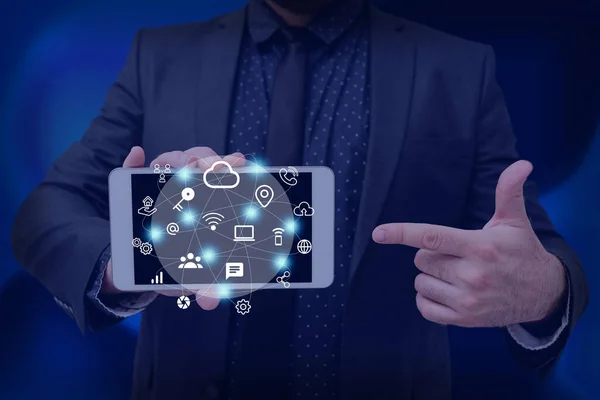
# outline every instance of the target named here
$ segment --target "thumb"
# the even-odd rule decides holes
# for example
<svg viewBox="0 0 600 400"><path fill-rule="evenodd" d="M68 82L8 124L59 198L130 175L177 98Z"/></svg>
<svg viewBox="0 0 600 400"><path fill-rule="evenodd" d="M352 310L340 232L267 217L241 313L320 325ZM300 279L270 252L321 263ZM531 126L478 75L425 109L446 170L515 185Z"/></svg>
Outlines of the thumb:
<svg viewBox="0 0 600 400"><path fill-rule="evenodd" d="M499 179L496 191L496 207L494 217L495 220L528 220L523 193L523 186L533 169L532 163L522 160L514 163L504 170Z"/></svg>
<svg viewBox="0 0 600 400"><path fill-rule="evenodd" d="M214 310L218 306L220 302L220 298L217 296L217 292L215 288L210 288L210 289L198 291L196 295L196 300L199 306L206 311L210 311Z"/></svg>
<svg viewBox="0 0 600 400"><path fill-rule="evenodd" d="M134 146L131 150L129 154L126 158L123 164L123 168L140 168L144 166L145 162L145 154L143 149L138 146Z"/></svg>

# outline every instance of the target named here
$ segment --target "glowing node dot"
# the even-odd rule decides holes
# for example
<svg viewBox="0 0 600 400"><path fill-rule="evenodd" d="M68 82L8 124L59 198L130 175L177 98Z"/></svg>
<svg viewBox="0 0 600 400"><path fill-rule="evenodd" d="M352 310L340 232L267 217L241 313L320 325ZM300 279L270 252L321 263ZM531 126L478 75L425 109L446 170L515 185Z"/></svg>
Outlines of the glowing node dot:
<svg viewBox="0 0 600 400"><path fill-rule="evenodd" d="M287 257L283 256L279 256L278 258L277 256L274 262L275 266L280 269L286 267L287 263Z"/></svg>
<svg viewBox="0 0 600 400"><path fill-rule="evenodd" d="M186 180L190 178L190 172L188 168L183 168L178 171L178 176L180 179L185 181Z"/></svg>
<svg viewBox="0 0 600 400"><path fill-rule="evenodd" d="M229 298L231 294L231 291L229 287L225 285L219 285L218 287L218 291L217 293L218 297L223 299L225 298Z"/></svg>
<svg viewBox="0 0 600 400"><path fill-rule="evenodd" d="M291 220L289 221L287 221L285 225L286 227L287 232L294 233L296 229L296 225L295 221Z"/></svg>
<svg viewBox="0 0 600 400"><path fill-rule="evenodd" d="M152 228L150 231L150 236L152 240L158 240L161 236L161 231L157 228Z"/></svg>
<svg viewBox="0 0 600 400"><path fill-rule="evenodd" d="M255 207L251 206L248 206L246 209L245 213L246 217L250 219L251 220L255 219L258 215L258 211Z"/></svg>
<svg viewBox="0 0 600 400"><path fill-rule="evenodd" d="M204 260L204 261L209 263L215 261L216 257L216 254L214 250L210 249L204 249L202 256Z"/></svg>

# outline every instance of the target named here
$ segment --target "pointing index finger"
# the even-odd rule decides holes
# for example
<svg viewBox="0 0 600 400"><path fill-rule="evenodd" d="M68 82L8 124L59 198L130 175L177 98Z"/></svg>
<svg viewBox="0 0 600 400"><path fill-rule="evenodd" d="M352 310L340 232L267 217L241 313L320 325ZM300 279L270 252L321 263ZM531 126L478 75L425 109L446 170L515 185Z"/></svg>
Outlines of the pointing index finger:
<svg viewBox="0 0 600 400"><path fill-rule="evenodd" d="M437 225L413 223L393 223L382 225L376 228L373 233L373 240L379 243L386 244L400 244L412 247L460 257L466 256L474 241L477 240L474 231L469 231Z"/></svg>

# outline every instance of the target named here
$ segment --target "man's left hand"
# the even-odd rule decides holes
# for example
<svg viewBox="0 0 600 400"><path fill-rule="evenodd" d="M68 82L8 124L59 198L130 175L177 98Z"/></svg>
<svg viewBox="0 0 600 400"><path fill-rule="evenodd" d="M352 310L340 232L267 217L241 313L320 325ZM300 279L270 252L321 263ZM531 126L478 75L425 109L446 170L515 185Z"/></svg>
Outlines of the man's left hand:
<svg viewBox="0 0 600 400"><path fill-rule="evenodd" d="M464 230L428 224L400 223L381 225L374 230L372 239L381 244L401 244L420 249L415 256L415 265L422 272L415 278L416 304L423 317L433 322L468 327L486 327L501 326L542 320L556 308L566 287L565 271L559 259L546 251L537 237L526 214L523 186L533 168L529 162L518 161L506 169L499 178L496 193L496 209L492 219L480 230Z"/></svg>

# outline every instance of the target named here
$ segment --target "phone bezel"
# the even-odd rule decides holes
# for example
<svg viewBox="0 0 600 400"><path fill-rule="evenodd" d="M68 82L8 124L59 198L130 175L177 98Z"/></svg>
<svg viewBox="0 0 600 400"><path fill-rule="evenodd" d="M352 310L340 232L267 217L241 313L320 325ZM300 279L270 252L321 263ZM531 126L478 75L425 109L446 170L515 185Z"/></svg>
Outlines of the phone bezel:
<svg viewBox="0 0 600 400"><path fill-rule="evenodd" d="M215 284L186 284L185 288L180 285L143 285L135 284L134 276L133 255L131 244L133 237L133 213L131 176L139 174L156 174L153 168L138 168L134 169L116 168L109 176L109 193L111 244L111 255L113 282L114 286L121 291L134 292L172 290L199 290L212 288ZM329 167L315 166L294 167L301 173L312 173L312 206L319 211L319 218L314 218L312 222L312 238L313 248L311 252L312 282L291 282L290 289L312 289L325 288L333 284L334 274L334 215L335 177L333 171ZM233 289L247 290L257 286L250 284L239 283L234 285L228 285ZM260 290L267 289L283 289L283 285L276 283L261 284ZM234 168L239 174L250 173L256 173L256 167ZM261 167L266 173L278 173L283 167ZM203 173L202 169L192 169L191 173Z"/></svg>

